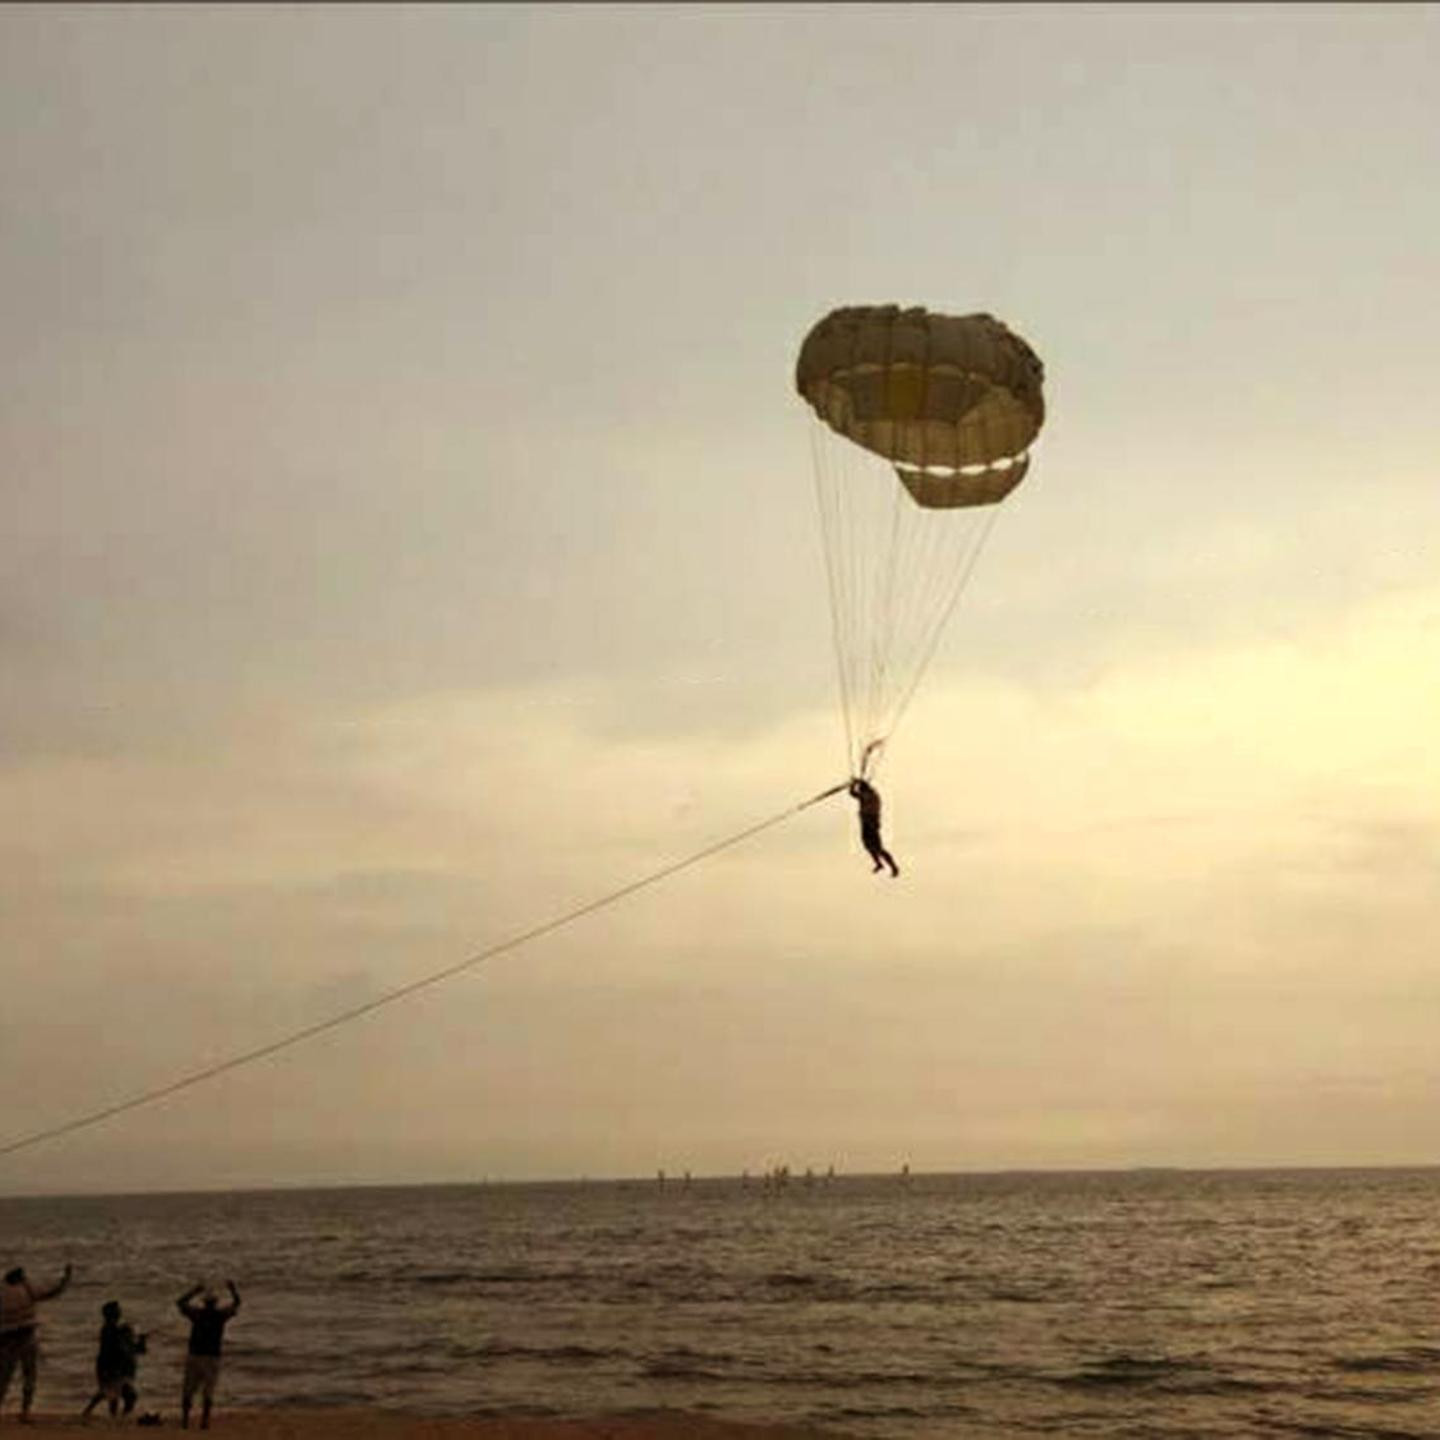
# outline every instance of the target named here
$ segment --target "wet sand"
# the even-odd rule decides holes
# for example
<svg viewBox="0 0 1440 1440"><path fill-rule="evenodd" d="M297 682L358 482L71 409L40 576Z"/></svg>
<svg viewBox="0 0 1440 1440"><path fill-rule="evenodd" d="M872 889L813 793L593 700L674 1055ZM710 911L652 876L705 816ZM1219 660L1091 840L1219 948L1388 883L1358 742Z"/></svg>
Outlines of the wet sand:
<svg viewBox="0 0 1440 1440"><path fill-rule="evenodd" d="M379 1409L216 1409L210 1430L217 1440L827 1440L834 1433L803 1426L758 1424L721 1420L674 1410L574 1419L511 1417L417 1417ZM113 1423L101 1412L85 1423L73 1416L37 1414L35 1425L22 1428L8 1407L0 1426L18 1435L37 1432L98 1436L113 1429L135 1430L134 1421ZM159 1432L179 1432L178 1417L166 1415Z"/></svg>

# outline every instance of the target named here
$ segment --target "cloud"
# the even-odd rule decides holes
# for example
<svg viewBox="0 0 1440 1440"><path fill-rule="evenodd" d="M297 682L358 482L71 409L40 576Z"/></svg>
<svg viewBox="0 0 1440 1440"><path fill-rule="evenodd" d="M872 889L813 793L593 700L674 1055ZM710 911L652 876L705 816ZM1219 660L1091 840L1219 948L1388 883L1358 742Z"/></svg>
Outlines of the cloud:
<svg viewBox="0 0 1440 1440"><path fill-rule="evenodd" d="M902 1149L916 1162L1224 1161L1231 1153L1205 1107L1248 1115L1244 1156L1317 1156L1293 1140L1293 1106L1258 1097L1302 1087L1355 1126L1434 1076L1422 1012L1440 928L1428 696L1440 653L1435 594L1396 594L1297 638L1120 663L1090 686L1061 695L995 680L936 683L916 706L881 775L902 882L880 886L859 861L850 803L834 799L476 972L194 1098L122 1122L143 1148L220 1106L237 1147L225 1174L265 1177L342 1096L366 1135L325 1170L381 1178L396 1155L452 1176L478 1151L544 1174L654 1168L684 1135L694 1166L760 1164L806 1146L887 1167ZM788 809L829 780L835 728L827 711L796 712L738 734L681 725L666 733L615 727L619 691L561 685L418 695L382 706L240 715L203 742L186 730L104 755L18 756L0 774L0 805L23 821L5 833L0 862L16 951L35 958L8 996L6 1068L48 1076L39 1098L5 1105L4 1133L24 1131L269 1040L449 965ZM1419 1154L1422 1133L1395 1122L1382 1149L1393 1157Z"/></svg>

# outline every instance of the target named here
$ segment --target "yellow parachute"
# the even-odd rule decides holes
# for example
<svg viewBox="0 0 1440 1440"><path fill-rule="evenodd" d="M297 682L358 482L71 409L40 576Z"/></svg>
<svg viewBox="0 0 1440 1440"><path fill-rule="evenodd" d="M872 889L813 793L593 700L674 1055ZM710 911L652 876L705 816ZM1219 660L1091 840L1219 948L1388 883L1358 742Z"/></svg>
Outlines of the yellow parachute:
<svg viewBox="0 0 1440 1440"><path fill-rule="evenodd" d="M1042 362L1025 341L988 313L957 316L889 305L838 308L818 321L804 339L796 366L795 387L816 413L812 441L851 773L863 774L908 707L992 527L999 503L1024 479L1045 416Z"/></svg>

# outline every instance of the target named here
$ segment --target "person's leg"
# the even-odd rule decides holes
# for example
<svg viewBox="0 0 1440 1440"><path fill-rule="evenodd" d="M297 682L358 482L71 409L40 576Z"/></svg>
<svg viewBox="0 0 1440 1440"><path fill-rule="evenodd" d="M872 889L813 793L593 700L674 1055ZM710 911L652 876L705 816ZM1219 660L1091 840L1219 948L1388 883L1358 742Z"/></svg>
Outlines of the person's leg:
<svg viewBox="0 0 1440 1440"><path fill-rule="evenodd" d="M181 1428L188 1428L190 1413L194 1397L196 1381L195 1363L195 1357L187 1356L183 1385L181 1407L182 1413Z"/></svg>
<svg viewBox="0 0 1440 1440"><path fill-rule="evenodd" d="M7 1337L0 1341L0 1406L2 1406L15 1370L18 1357L18 1352L13 1342Z"/></svg>
<svg viewBox="0 0 1440 1440"><path fill-rule="evenodd" d="M202 1388L202 1408L201 1429L209 1428L214 1395L219 1373L220 1361L218 1357L206 1357L204 1364L204 1376Z"/></svg>
<svg viewBox="0 0 1440 1440"><path fill-rule="evenodd" d="M130 1382L126 1381L121 1388L121 1394L123 1414L127 1416L134 1410L138 1397L138 1393L135 1388Z"/></svg>
<svg viewBox="0 0 1440 1440"><path fill-rule="evenodd" d="M30 1420L38 1379L39 1344L37 1338L31 1335L23 1345L20 1354L22 1370L22 1406L20 1418L23 1423Z"/></svg>

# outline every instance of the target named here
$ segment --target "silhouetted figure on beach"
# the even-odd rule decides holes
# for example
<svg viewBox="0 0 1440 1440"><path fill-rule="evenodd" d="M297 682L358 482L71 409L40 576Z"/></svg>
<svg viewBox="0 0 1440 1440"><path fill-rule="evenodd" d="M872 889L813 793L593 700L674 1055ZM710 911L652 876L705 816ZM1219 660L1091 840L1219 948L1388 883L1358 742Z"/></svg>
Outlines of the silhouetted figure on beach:
<svg viewBox="0 0 1440 1440"><path fill-rule="evenodd" d="M215 1389L218 1380L224 1328L239 1310L241 1298L233 1282L226 1280L232 1304L221 1308L213 1291L205 1291L202 1304L191 1303L205 1288L203 1283L194 1286L177 1300L177 1308L192 1323L182 1393L182 1427L187 1427L195 1394L199 1392L202 1398L201 1429L209 1426Z"/></svg>
<svg viewBox="0 0 1440 1440"><path fill-rule="evenodd" d="M137 1333L128 1323L121 1323L121 1307L118 1301L110 1300L102 1306L103 1325L100 1331L95 1367L97 1390L82 1412L82 1418L87 1418L102 1399L106 1401L111 1419L115 1418L123 1406L123 1415L130 1416L138 1398L134 1382L137 1372L137 1358L146 1351L146 1335Z"/></svg>
<svg viewBox="0 0 1440 1440"><path fill-rule="evenodd" d="M73 1271L72 1266L67 1264L59 1281L49 1288L37 1289L28 1281L23 1267L16 1267L7 1272L0 1287L0 1407L3 1403L16 1368L22 1371L22 1403L20 1415L21 1422L29 1422L38 1378L39 1347L36 1306L61 1294L69 1284Z"/></svg>
<svg viewBox="0 0 1440 1440"><path fill-rule="evenodd" d="M880 833L881 801L879 794L864 778L856 777L849 783L848 792L858 803L862 842L873 863L873 871L877 872L888 865L892 877L898 876L899 870L895 861L883 844Z"/></svg>

